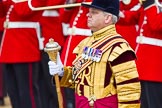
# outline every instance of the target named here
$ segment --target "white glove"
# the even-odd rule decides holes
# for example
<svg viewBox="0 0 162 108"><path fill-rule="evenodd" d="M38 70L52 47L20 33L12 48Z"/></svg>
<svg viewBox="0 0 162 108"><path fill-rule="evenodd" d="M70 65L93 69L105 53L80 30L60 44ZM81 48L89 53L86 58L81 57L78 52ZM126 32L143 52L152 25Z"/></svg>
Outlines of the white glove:
<svg viewBox="0 0 162 108"><path fill-rule="evenodd" d="M57 54L57 64L53 61L49 61L48 63L49 67L49 71L50 75L54 75L58 74L59 76L63 76L64 72L63 65L60 58L59 51Z"/></svg>

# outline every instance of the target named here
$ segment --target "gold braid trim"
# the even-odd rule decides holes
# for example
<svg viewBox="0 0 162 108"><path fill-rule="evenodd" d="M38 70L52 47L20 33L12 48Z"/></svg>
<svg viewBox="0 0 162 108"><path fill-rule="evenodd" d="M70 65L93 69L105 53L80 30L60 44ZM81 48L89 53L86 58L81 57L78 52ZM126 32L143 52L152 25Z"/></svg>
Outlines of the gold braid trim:
<svg viewBox="0 0 162 108"><path fill-rule="evenodd" d="M132 48L128 45L126 44L128 43L124 43L120 44L120 46L115 47L110 55L108 59L108 61L112 61L111 62L113 61L123 53L127 51L131 51L134 52Z"/></svg>
<svg viewBox="0 0 162 108"><path fill-rule="evenodd" d="M112 66L112 70L114 75L117 86L118 101L120 102L124 102L135 101L140 99L140 83L138 82L130 82L132 78L133 79L138 78L138 74L135 62L133 59L132 61L128 61L114 66ZM115 47L110 55L108 60L111 61L115 60L117 58L123 53L127 51L131 51L134 52L130 46L125 43L121 43L123 44L120 44L120 46ZM134 107L134 104L121 104L121 107L118 108L140 108L138 107L139 105L137 104L137 107L135 107L136 105ZM128 81L128 83L126 84L123 82L125 82ZM120 83L123 83L123 84L120 85Z"/></svg>
<svg viewBox="0 0 162 108"><path fill-rule="evenodd" d="M74 84L72 78L72 71L71 67L64 67L64 74L62 78L61 77L61 82L60 83L61 87L67 87L74 88Z"/></svg>
<svg viewBox="0 0 162 108"><path fill-rule="evenodd" d="M140 108L140 104L120 104L119 103L118 108Z"/></svg>
<svg viewBox="0 0 162 108"><path fill-rule="evenodd" d="M112 67L113 72L115 76L116 83L118 84L123 82L126 81L133 79L138 78L138 73L136 67L135 61L134 60L132 61L126 62ZM128 82L130 83L119 85L117 85L117 90L119 102L125 102L130 101L139 100L140 96L140 83L138 82Z"/></svg>
<svg viewBox="0 0 162 108"><path fill-rule="evenodd" d="M83 48L86 46L88 46L92 44L90 43L98 40L102 40L105 36L107 37L116 36L120 36L116 31L115 25L109 25L111 26L106 26L108 27L103 28L100 30L93 33L93 35L84 39L74 48L73 53L77 54L82 53Z"/></svg>
<svg viewBox="0 0 162 108"><path fill-rule="evenodd" d="M138 78L138 74L136 66L134 59L133 61L129 61L118 65L112 67L113 71L115 75L116 82L117 84L122 82L128 80L136 78Z"/></svg>
<svg viewBox="0 0 162 108"><path fill-rule="evenodd" d="M140 96L140 83L138 82L134 83L132 83L120 85L117 85L118 100L120 102L127 102L132 101L139 100Z"/></svg>

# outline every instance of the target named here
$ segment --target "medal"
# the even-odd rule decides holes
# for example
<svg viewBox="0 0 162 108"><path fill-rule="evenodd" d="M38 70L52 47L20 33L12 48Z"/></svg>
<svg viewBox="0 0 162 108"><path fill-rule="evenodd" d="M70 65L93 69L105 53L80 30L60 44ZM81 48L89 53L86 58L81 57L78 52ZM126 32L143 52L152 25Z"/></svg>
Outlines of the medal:
<svg viewBox="0 0 162 108"><path fill-rule="evenodd" d="M102 56L102 50L98 49L91 48L86 46L87 47L84 47L82 55L82 58L87 60L88 59L94 61L99 62Z"/></svg>
<svg viewBox="0 0 162 108"><path fill-rule="evenodd" d="M96 62L99 62L102 56L102 50L98 49L96 49L95 53L95 57L94 57Z"/></svg>
<svg viewBox="0 0 162 108"><path fill-rule="evenodd" d="M88 47L86 47L88 46L84 47L82 54L82 58L87 59L88 59Z"/></svg>

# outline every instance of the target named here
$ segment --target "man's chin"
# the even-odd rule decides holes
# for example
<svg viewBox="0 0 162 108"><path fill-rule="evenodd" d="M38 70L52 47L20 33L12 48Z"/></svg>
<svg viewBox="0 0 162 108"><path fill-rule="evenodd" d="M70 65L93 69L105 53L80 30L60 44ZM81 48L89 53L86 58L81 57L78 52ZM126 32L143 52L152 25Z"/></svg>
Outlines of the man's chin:
<svg viewBox="0 0 162 108"><path fill-rule="evenodd" d="M90 29L92 26L92 25L88 23L87 25Z"/></svg>

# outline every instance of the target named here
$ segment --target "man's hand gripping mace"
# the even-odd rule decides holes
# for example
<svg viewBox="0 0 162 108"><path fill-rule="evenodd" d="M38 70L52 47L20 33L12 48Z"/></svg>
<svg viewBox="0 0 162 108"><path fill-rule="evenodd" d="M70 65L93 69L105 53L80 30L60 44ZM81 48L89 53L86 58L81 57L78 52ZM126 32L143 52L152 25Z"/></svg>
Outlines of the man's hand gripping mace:
<svg viewBox="0 0 162 108"><path fill-rule="evenodd" d="M60 49L61 49L60 45L56 42L55 43L53 39L49 39L49 42L47 43L45 48L44 49L45 52L47 52L50 60L55 62L56 64L57 62L57 54ZM62 95L61 90L59 79L59 77L57 73L56 75L54 75L56 87L57 95L58 96L59 108L63 108L63 99Z"/></svg>

